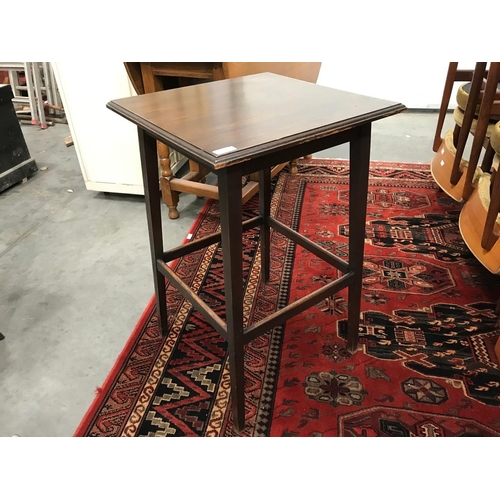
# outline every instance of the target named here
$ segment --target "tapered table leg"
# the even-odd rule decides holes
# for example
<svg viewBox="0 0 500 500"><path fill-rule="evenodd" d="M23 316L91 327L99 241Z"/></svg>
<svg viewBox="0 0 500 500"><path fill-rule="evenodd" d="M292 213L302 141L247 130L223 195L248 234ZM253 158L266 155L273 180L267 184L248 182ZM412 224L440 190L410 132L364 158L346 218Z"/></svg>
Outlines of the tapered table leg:
<svg viewBox="0 0 500 500"><path fill-rule="evenodd" d="M233 422L237 432L241 432L245 426L244 356L243 327L243 287L242 264L242 209L241 186L241 173L228 171L231 169L225 169L219 175L219 195L224 277L225 285L226 317L228 340L228 350L230 369Z"/></svg>
<svg viewBox="0 0 500 500"><path fill-rule="evenodd" d="M356 352L358 345L361 298L366 214L370 153L370 145L371 123L358 128L358 135L350 143L350 168L349 191L349 269L355 273L354 282L349 286L348 297L348 351L352 353Z"/></svg>
<svg viewBox="0 0 500 500"><path fill-rule="evenodd" d="M154 278L159 329L162 335L167 335L167 315L166 296L165 277L158 271L157 264L157 259L163 258L163 245L161 215L161 200L159 182L157 152L156 140L151 137L143 129L138 128L141 161L145 195L146 210Z"/></svg>
<svg viewBox="0 0 500 500"><path fill-rule="evenodd" d="M269 280L270 266L270 227L267 219L270 215L271 187L271 169L264 169L259 172L259 204L260 214L264 220L263 224L260 229L261 253L261 274L262 278L266 284Z"/></svg>

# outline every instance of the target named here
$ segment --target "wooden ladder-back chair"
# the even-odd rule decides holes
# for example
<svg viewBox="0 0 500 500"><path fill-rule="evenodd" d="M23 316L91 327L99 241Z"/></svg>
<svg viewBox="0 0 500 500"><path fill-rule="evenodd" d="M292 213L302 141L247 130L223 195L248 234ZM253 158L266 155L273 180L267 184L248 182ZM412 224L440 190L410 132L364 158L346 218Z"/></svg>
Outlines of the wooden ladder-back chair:
<svg viewBox="0 0 500 500"><path fill-rule="evenodd" d="M445 82L438 118L433 145L433 151L437 153L444 139L441 135L453 88L454 82L467 82L472 80L473 76L474 70L458 70L458 62L450 62L448 68L447 76Z"/></svg>
<svg viewBox="0 0 500 500"><path fill-rule="evenodd" d="M496 111L494 100L491 94L491 79L489 88L485 78L490 72L486 71L486 62L477 62L474 71L466 70L459 72L457 68L457 63L450 63L434 140L433 149L436 153L431 163L431 172L437 184L450 196L457 201L464 202L470 195L482 171L489 171L492 163L493 153L488 139L493 125L490 121ZM457 93L457 105L453 114L455 126L453 131L448 131L442 139L441 133L449 101L452 86L455 81L461 81L470 76L472 81L460 86ZM468 162L463 156L469 133L474 136L473 149ZM477 167L480 155L483 147L487 148L480 168Z"/></svg>
<svg viewBox="0 0 500 500"><path fill-rule="evenodd" d="M296 62L253 62L249 63L235 62L214 63L210 62L197 63L193 62L174 62L132 63L124 63L135 90L139 94L154 92L192 84L237 77L264 72L270 72L310 82L316 83L322 63ZM160 183L163 201L169 208L169 219L175 219L179 217L178 209L179 193L188 193L203 197L218 199L218 187L205 184L205 178L209 171L190 160L189 164L190 172L178 179L171 170L170 151L168 146L158 141L157 145L161 172L160 177ZM250 180L242 189L242 200L244 204L258 191L258 182L256 176L250 176ZM289 163L284 163L274 167L271 171L271 178L276 175ZM295 162L291 161L290 173L296 172Z"/></svg>

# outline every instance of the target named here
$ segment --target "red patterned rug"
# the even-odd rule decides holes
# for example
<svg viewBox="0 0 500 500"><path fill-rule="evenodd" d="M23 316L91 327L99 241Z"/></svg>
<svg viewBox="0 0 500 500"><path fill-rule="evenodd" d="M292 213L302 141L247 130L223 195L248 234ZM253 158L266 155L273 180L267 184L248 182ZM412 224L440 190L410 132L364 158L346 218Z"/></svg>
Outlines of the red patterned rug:
<svg viewBox="0 0 500 500"><path fill-rule="evenodd" d="M360 348L353 356L346 351L346 291L330 298L247 345L245 356L247 436L500 436L500 368L493 349L500 332L494 310L500 291L500 282L479 264L464 245L457 226L460 205L438 190L431 177L428 165L372 163L367 217ZM169 336L160 338L152 301L75 434L79 436L233 436L226 342L172 287L168 287ZM276 218L343 258L348 256L348 170L344 161L315 159L301 162L297 176L282 172L274 186L272 210ZM248 325L338 276L337 271L277 233L271 231L271 278L268 284L261 283L257 230L252 230L244 242L245 316ZM225 314L221 248L217 244L175 262L176 271L217 313ZM196 239L216 231L219 224L217 201L208 201L191 231ZM245 218L254 216L258 207L257 197L245 205Z"/></svg>

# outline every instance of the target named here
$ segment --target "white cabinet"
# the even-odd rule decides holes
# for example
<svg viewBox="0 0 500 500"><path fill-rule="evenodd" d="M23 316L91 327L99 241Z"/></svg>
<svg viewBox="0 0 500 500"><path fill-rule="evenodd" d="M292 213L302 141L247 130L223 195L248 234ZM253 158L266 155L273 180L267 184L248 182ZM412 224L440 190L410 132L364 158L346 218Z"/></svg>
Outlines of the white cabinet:
<svg viewBox="0 0 500 500"><path fill-rule="evenodd" d="M123 63L94 61L91 65L80 63L76 61L53 63L53 67L75 148L87 189L96 191L139 194L144 194L142 180L137 131L135 126L105 107L109 100L136 95L135 91L130 83Z"/></svg>

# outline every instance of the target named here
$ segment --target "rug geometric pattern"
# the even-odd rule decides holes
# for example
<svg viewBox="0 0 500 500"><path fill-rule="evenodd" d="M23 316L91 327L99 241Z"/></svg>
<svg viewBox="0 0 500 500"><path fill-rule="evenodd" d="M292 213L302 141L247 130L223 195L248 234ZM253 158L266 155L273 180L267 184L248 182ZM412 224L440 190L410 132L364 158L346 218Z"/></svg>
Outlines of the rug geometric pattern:
<svg viewBox="0 0 500 500"><path fill-rule="evenodd" d="M245 346L245 408L247 424L243 436L500 436L500 367L492 349L500 333L494 309L500 290L498 278L487 272L468 251L459 234L457 223L460 206L436 188L427 165L376 163L371 164L367 216L359 350L351 356L346 349L347 323L347 290L328 298ZM75 435L92 436L233 436L229 370L225 341L171 286L167 286L168 336L161 338L153 306L147 310ZM301 160L297 176L283 171L273 185L272 213L275 218L343 258L348 256L348 166L343 160ZM272 230L270 282L261 282L258 230L251 230L243 241L244 315L246 324L251 324L340 276L339 272ZM224 319L225 307L222 250L217 243L177 261L172 267ZM218 202L209 200L191 231L196 239L218 231ZM258 209L257 197L244 205L244 218L252 217Z"/></svg>

